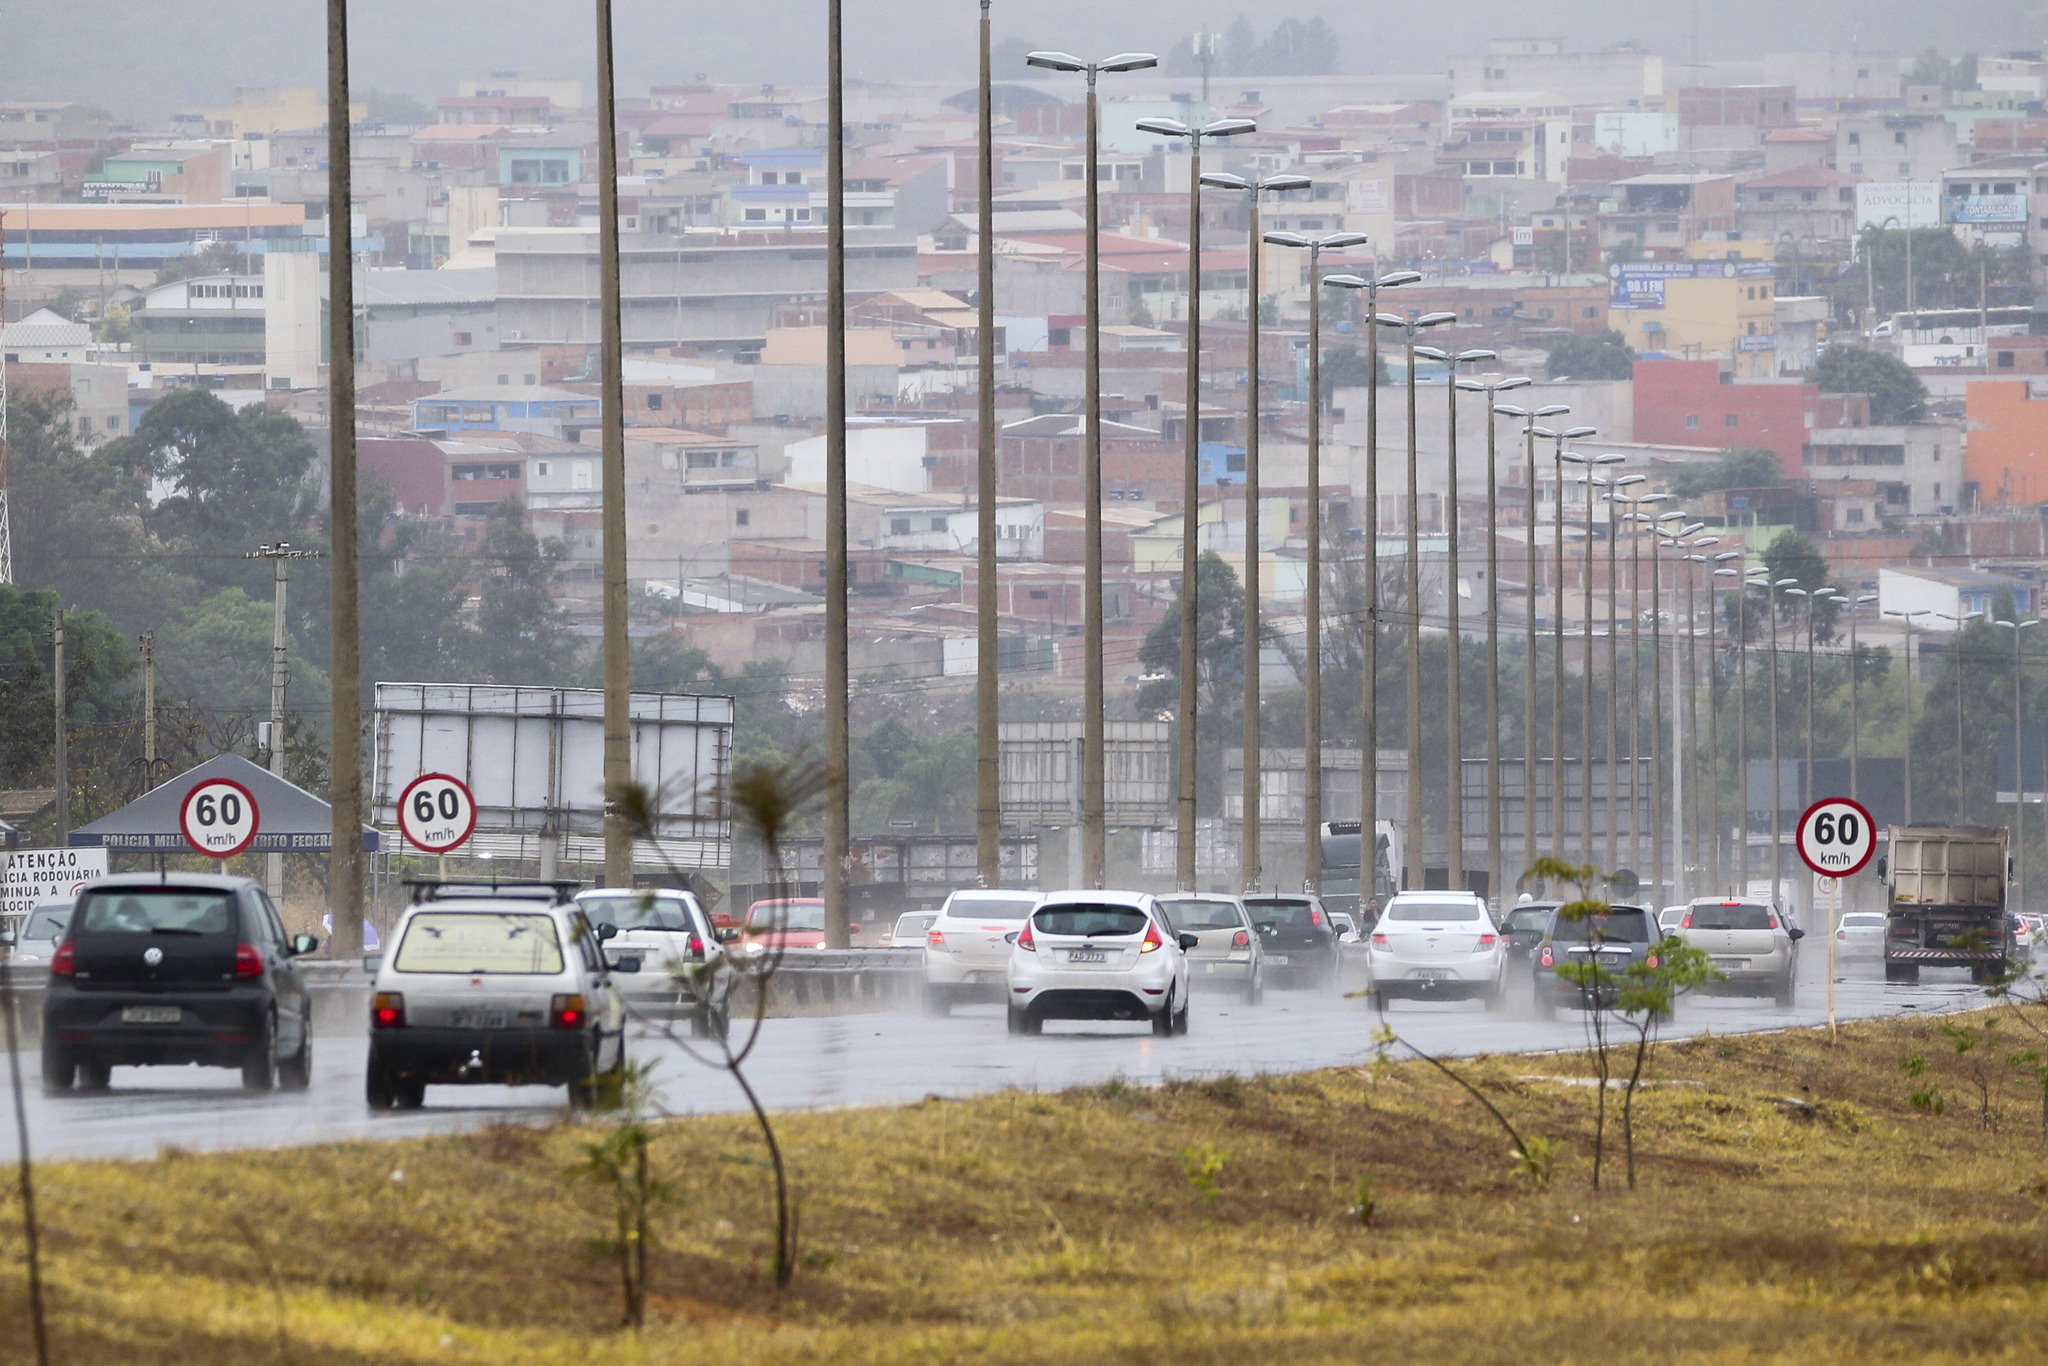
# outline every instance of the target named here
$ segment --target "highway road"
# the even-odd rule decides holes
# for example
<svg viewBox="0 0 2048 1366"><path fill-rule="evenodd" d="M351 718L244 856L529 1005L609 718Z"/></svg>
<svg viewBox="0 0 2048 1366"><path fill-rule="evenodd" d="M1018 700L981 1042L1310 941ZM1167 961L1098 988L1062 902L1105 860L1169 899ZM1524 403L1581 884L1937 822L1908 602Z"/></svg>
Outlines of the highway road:
<svg viewBox="0 0 2048 1366"><path fill-rule="evenodd" d="M769 1020L748 1068L766 1103L779 1110L901 1103L931 1095L964 1096L1007 1088L1054 1089L1116 1078L1143 1085L1173 1077L1278 1072L1360 1063L1371 1058L1374 1016L1362 999L1305 990L1269 989L1262 1006L1196 996L1189 1035L1162 1040L1141 1025L1050 1022L1043 1037L1009 1037L999 1004L958 1008L950 1019L931 1018L908 1008L883 1013ZM495 1121L532 1121L561 1113L561 1090L432 1086L421 1112L372 1114L362 1101L365 1041L359 1036L318 1040L314 1084L309 1093L246 1095L231 1071L189 1068L116 1068L107 1093L44 1097L33 1054L23 1059L33 1148L39 1158L147 1157L170 1145L192 1150L299 1145L347 1139L404 1137L466 1130ZM1422 1048L1449 1054L1554 1050L1584 1043L1585 1022L1570 1011L1554 1022L1537 1022L1527 1009L1527 986L1517 981L1504 1008L1492 1013L1467 1002L1392 1003L1387 1022ZM1825 1023L1825 954L1804 953L1798 1004L1781 1010L1765 998L1711 998L1684 1002L1667 1034L1746 1032ZM1837 1015L1845 1019L1963 1010L1986 1000L1962 973L1927 972L1922 986L1886 985L1874 968L1842 973L1837 982ZM675 1115L743 1109L736 1082L660 1040L642 1038L634 1056L654 1059L661 1106ZM0 1159L16 1154L13 1125L0 1125Z"/></svg>

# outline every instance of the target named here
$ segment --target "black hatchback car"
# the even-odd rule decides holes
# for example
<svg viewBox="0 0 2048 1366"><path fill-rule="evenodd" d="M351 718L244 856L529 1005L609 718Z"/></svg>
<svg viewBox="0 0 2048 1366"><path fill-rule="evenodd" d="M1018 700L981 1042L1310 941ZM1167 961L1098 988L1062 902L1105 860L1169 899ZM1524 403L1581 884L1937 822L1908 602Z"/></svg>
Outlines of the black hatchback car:
<svg viewBox="0 0 2048 1366"><path fill-rule="evenodd" d="M1634 964L1648 962L1654 967L1656 948L1662 937L1651 911L1639 906L1613 905L1600 914L1567 919L1558 908L1551 911L1542 939L1536 945L1531 967L1535 1010L1539 1018L1553 1018L1558 1008L1612 1008L1620 992L1617 979ZM1593 982L1573 981L1557 972L1560 967L1581 967L1592 965L1613 976Z"/></svg>
<svg viewBox="0 0 2048 1366"><path fill-rule="evenodd" d="M144 875L99 878L80 891L69 925L52 953L42 1015L42 1073L45 1090L103 1089L113 1065L199 1065L239 1069L248 1090L305 1089L310 1081L312 1042L310 999L295 959L318 947L311 935L290 939L261 885L245 877Z"/></svg>
<svg viewBox="0 0 2048 1366"><path fill-rule="evenodd" d="M1286 980L1324 987L1336 984L1339 967L1338 938L1329 914L1318 897L1307 894L1253 894L1241 899L1260 937L1268 980Z"/></svg>

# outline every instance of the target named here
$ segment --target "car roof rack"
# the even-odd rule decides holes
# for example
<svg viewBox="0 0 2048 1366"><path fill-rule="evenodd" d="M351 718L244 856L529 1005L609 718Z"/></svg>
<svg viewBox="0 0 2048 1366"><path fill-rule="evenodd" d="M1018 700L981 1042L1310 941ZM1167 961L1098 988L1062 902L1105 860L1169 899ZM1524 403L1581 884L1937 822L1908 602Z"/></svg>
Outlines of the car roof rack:
<svg viewBox="0 0 2048 1366"><path fill-rule="evenodd" d="M582 885L581 880L406 878L401 883L410 890L410 904L465 898L501 897L505 898L538 899L544 896L550 904L570 901Z"/></svg>

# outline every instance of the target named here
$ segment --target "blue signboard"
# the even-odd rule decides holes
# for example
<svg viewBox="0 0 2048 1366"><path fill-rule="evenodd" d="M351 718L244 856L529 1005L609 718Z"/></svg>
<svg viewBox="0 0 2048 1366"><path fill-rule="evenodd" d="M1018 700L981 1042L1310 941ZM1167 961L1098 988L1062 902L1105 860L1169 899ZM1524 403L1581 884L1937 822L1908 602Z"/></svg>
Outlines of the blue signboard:
<svg viewBox="0 0 2048 1366"><path fill-rule="evenodd" d="M1610 309L1662 309L1665 305L1665 288L1668 281L1726 279L1775 280L1775 262L1762 260L1721 260L1713 261L1638 262L1618 263L1609 266L1610 288Z"/></svg>

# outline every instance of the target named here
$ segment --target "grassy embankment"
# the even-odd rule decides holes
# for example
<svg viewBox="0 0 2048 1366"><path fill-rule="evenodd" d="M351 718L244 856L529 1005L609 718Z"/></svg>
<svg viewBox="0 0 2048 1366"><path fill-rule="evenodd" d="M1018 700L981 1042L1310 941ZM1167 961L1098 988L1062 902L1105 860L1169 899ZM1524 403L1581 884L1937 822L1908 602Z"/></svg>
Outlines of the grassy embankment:
<svg viewBox="0 0 2048 1366"><path fill-rule="evenodd" d="M651 1324L639 1342L616 1330L616 1283L578 1249L606 1228L594 1193L563 1178L588 1130L500 1128L461 1138L43 1167L57 1361L83 1363L1214 1362L2048 1359L2048 1168L2037 1140L2038 1095L2007 1071L1990 1122L1932 1021L1846 1027L1836 1049L1813 1031L1672 1043L1656 1056L1658 1087L1639 1103L1639 1189L1589 1190L1593 1091L1529 1078L1585 1074L1576 1057L1482 1059L1467 1070L1523 1131L1567 1142L1548 1190L1509 1173L1505 1139L1476 1103L1420 1064L1140 1089L1116 1086L784 1119L802 1201L803 1265L779 1296L766 1276L768 1188L758 1135L740 1118L718 1117L663 1125L654 1153L675 1197L657 1219ZM19 1224L10 1180L0 1247L0 1360L28 1360ZM1937 1115L1908 1104L1909 1090L1935 1080L1957 1101ZM1209 1195L1197 1187L1204 1143L1222 1160ZM1371 1176L1376 1208L1370 1227L1355 1212L1361 1177ZM1900 1063L1919 1051L1936 1071L1908 1084Z"/></svg>

